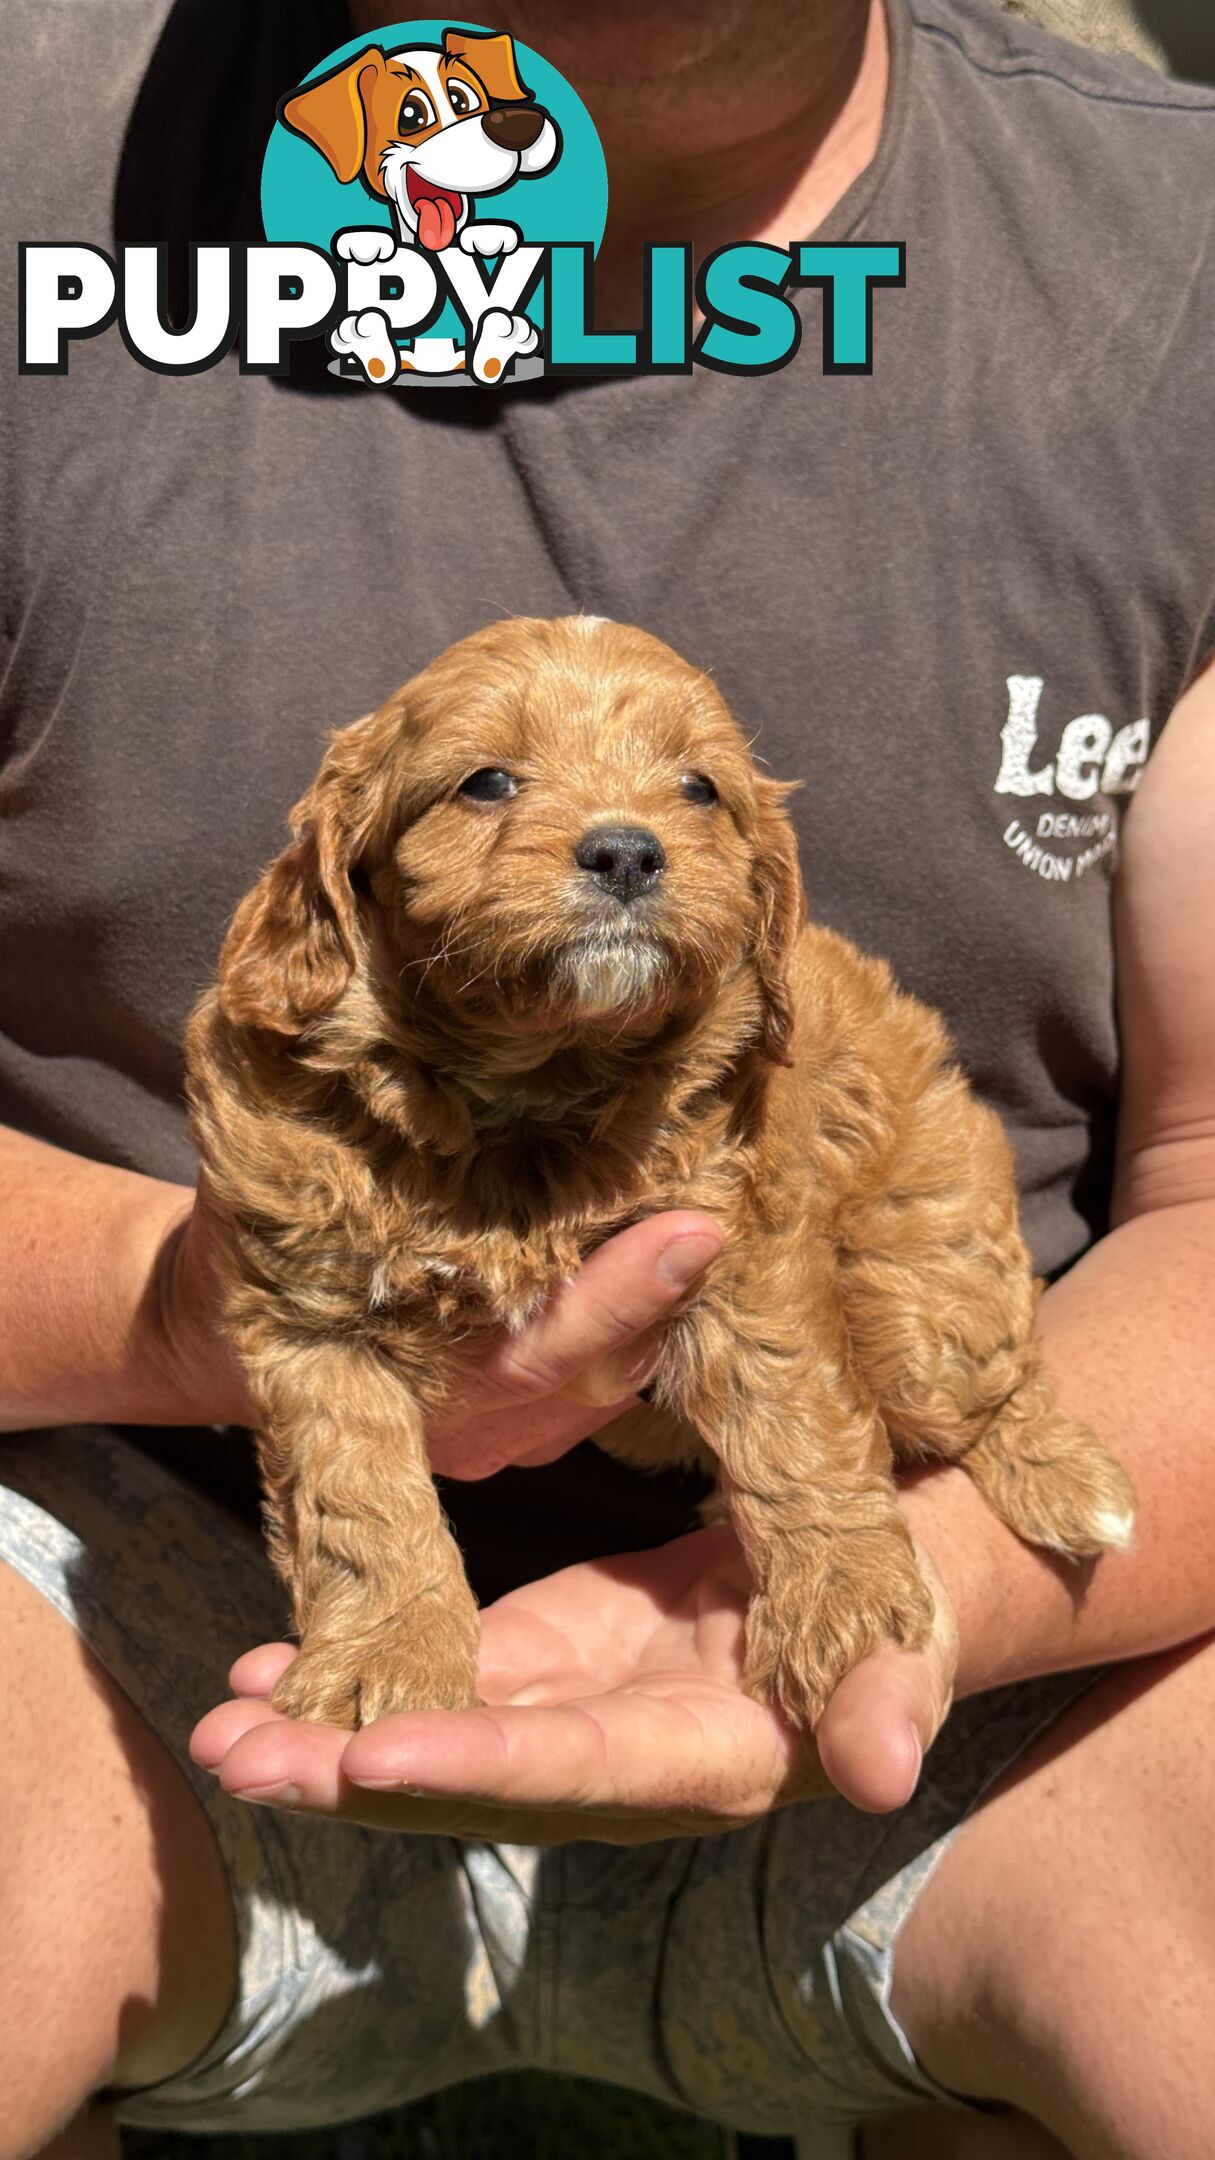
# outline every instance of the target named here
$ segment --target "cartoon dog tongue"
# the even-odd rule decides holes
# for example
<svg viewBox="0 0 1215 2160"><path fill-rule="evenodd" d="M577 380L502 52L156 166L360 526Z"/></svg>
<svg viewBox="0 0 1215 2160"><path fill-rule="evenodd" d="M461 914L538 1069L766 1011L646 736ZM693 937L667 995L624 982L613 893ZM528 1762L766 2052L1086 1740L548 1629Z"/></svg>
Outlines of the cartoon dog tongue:
<svg viewBox="0 0 1215 2160"><path fill-rule="evenodd" d="M436 252L446 249L454 238L456 222L455 216L449 197L422 197L418 204L418 238L423 248Z"/></svg>

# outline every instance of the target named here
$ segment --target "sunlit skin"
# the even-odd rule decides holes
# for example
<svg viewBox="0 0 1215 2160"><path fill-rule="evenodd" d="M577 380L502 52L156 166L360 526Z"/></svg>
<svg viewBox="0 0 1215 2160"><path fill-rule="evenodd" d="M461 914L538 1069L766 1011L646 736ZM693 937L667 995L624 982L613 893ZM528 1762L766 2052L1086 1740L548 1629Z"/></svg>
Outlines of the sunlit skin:
<svg viewBox="0 0 1215 2160"><path fill-rule="evenodd" d="M721 1525L675 1541L657 1551L575 1567L504 1597L485 1612L480 1685L488 1707L468 1713L423 1712L383 1719L356 1735L283 1721L264 1698L293 1654L286 1645L265 1646L240 1659L231 1676L239 1699L217 1708L196 1730L193 1753L245 1799L300 1806L368 1824L543 1845L581 1837L622 1844L738 1826L786 1801L827 1794L831 1783L778 1717L743 1694L740 1682L748 1577L731 1531ZM888 1806L919 1769L914 1725L933 1726L942 1704L931 1695L931 1663L890 1653L858 1688L856 1673L837 1692L835 1724L841 1755L849 1755L849 1721L869 1722L879 1683L902 1712L906 1736L901 1751L891 1742L882 1761L858 1762L855 1798L872 1807ZM948 1669L951 1645L941 1644L940 1670Z"/></svg>

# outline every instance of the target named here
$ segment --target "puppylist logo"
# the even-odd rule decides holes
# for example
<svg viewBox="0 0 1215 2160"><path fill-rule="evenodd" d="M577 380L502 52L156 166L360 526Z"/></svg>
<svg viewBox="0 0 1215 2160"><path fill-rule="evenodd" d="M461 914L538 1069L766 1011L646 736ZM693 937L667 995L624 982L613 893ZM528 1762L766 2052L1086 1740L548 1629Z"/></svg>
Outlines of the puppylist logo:
<svg viewBox="0 0 1215 2160"><path fill-rule="evenodd" d="M608 175L593 121L569 83L538 54L501 32L439 19L403 22L338 48L281 98L262 167L263 242L247 246L194 245L190 251L192 307L184 324L166 320L166 249L131 245L117 258L82 242L25 242L20 251L19 371L66 374L71 344L117 326L131 357L152 371L185 375L213 367L237 344L243 372L285 374L292 340L325 337L331 373L368 388L505 384L540 374L689 373L696 365L743 376L769 373L795 358L803 325L790 293L799 286L822 289L822 371L843 374L872 372L874 289L906 281L902 244L737 243L720 248L694 269L691 245L659 244L645 249L643 322L634 330L597 330L594 321L594 263L607 221Z"/></svg>

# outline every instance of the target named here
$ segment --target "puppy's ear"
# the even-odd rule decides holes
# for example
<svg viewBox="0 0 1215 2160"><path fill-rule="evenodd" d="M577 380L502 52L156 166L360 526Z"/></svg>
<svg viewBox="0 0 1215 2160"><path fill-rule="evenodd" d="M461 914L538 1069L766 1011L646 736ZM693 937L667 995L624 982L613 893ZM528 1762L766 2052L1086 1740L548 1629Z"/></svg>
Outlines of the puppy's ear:
<svg viewBox="0 0 1215 2160"><path fill-rule="evenodd" d="M807 912L794 830L782 805L798 784L760 779L757 784L759 800L753 880L758 905L753 955L763 1003L764 1021L759 1048L774 1064L791 1064L790 1046L793 1016L787 969L791 952Z"/></svg>
<svg viewBox="0 0 1215 2160"><path fill-rule="evenodd" d="M490 99L503 102L531 102L532 93L524 86L518 73L513 38L505 33L466 32L446 29L443 36L444 51L453 58L463 59L479 77Z"/></svg>
<svg viewBox="0 0 1215 2160"><path fill-rule="evenodd" d="M365 162L368 140L364 79L384 74L386 63L382 50L372 47L329 75L302 87L281 100L278 115L283 124L313 144L324 156L341 183L346 184L356 179Z"/></svg>
<svg viewBox="0 0 1215 2160"><path fill-rule="evenodd" d="M219 973L219 1003L229 1021L292 1035L335 1005L350 980L360 953L356 895L349 877L358 849L366 837L366 818L360 820L357 792L331 750L318 777L291 815L294 839L240 903L222 950Z"/></svg>

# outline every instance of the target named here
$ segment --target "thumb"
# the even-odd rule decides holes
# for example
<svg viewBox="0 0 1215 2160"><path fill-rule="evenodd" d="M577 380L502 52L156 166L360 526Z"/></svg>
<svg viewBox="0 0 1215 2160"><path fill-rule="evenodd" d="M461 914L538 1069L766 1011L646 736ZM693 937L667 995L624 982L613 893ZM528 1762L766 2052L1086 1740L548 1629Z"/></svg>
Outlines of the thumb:
<svg viewBox="0 0 1215 2160"><path fill-rule="evenodd" d="M632 1226L600 1246L519 1335L504 1343L482 1368L477 1391L478 1408L533 1402L576 1388L581 1400L599 1403L621 1400L643 1381L644 1347L638 1352L635 1341L666 1316L722 1250L725 1234L709 1216L684 1211L664 1213ZM622 1354L631 1371L611 1395L611 1365Z"/></svg>
<svg viewBox="0 0 1215 2160"><path fill-rule="evenodd" d="M958 1653L957 1625L951 1601L935 1567L921 1547L916 1548L922 1571L934 1595L935 1615L932 1635L922 1651L883 1648L862 1661L839 1683L816 1728L815 1740L821 1765L837 1791L857 1808L883 1813L907 1804L916 1789L923 1757L941 1729L950 1708Z"/></svg>

